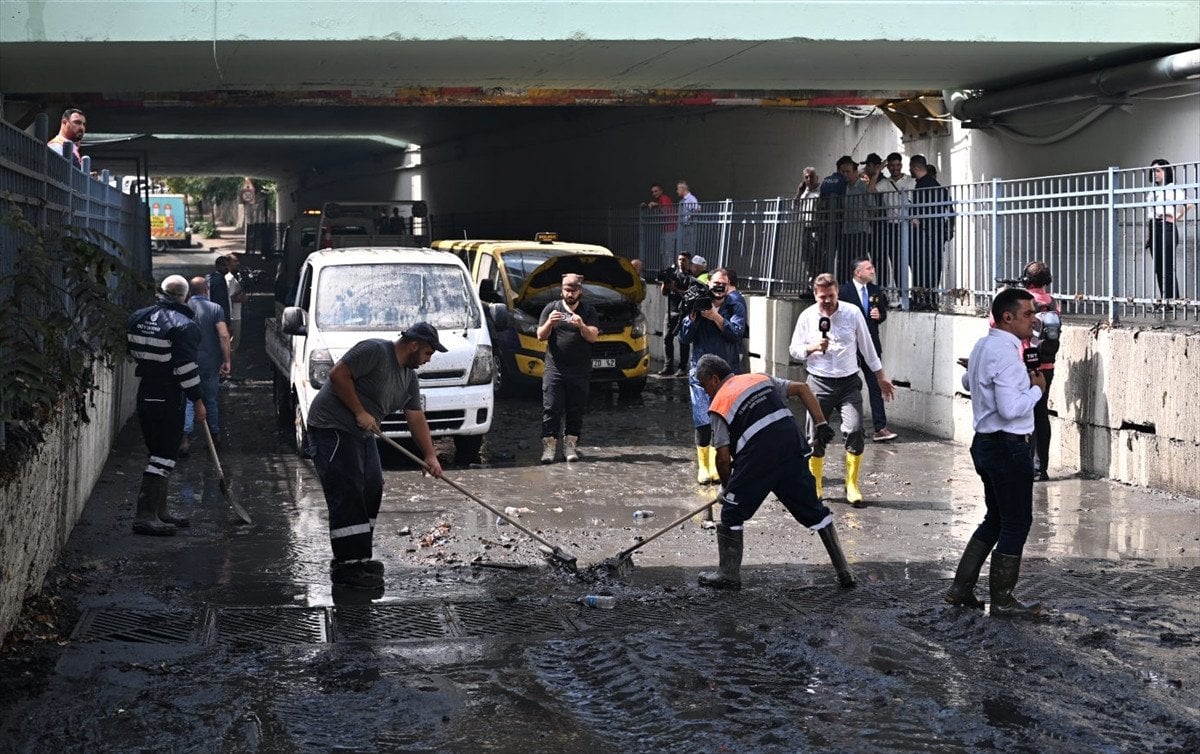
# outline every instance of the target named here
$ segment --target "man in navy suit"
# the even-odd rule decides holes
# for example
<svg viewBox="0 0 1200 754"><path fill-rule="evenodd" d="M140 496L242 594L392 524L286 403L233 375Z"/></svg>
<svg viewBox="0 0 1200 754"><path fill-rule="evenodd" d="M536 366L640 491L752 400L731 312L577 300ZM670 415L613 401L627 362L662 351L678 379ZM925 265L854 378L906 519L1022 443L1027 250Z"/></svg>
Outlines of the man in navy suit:
<svg viewBox="0 0 1200 754"><path fill-rule="evenodd" d="M882 357L879 327L887 318L887 299L882 290L875 284L876 272L872 260L866 256L854 260L852 280L843 284L839 291L839 300L855 303L863 312L876 353ZM884 401L879 385L860 355L859 364L865 374L874 431L872 438L876 443L894 440L898 436L888 428Z"/></svg>

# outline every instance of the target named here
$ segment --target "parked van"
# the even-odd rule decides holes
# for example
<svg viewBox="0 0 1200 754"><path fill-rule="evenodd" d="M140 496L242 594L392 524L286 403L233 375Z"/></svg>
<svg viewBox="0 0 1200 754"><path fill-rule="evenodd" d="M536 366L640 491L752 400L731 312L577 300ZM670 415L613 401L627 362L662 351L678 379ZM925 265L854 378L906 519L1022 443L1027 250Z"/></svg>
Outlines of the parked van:
<svg viewBox="0 0 1200 754"><path fill-rule="evenodd" d="M645 387L649 366L646 318L639 309L646 293L643 282L628 260L615 256L604 246L557 241L555 234L539 234L537 241L453 240L434 241L433 248L455 254L468 266L482 302L503 304L508 309L510 327L493 332L497 391L503 393L542 379L546 343L537 339L536 331L541 313L546 304L559 298L563 274L578 273L585 277L584 299L597 309L600 335L592 347L592 382L615 382L622 394L639 394Z"/></svg>

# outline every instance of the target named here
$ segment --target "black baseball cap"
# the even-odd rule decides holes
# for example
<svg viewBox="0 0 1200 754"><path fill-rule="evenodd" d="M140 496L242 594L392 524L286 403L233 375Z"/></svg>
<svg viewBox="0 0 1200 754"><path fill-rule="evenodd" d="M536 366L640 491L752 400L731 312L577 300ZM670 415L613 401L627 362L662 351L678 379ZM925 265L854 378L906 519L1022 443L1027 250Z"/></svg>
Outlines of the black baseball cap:
<svg viewBox="0 0 1200 754"><path fill-rule="evenodd" d="M433 326L426 322L418 322L411 326L400 334L403 339L420 341L432 346L437 352L447 352L448 349L440 343L437 330Z"/></svg>
<svg viewBox="0 0 1200 754"><path fill-rule="evenodd" d="M864 164L883 164L883 161L880 156L876 153L873 152L868 154L864 161Z"/></svg>

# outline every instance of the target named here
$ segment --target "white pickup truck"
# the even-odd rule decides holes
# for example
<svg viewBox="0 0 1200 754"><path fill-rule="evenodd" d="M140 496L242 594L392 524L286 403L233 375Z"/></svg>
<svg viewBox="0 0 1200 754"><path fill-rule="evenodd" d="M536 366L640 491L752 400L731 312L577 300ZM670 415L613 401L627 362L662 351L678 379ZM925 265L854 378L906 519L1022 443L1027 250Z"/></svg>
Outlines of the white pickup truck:
<svg viewBox="0 0 1200 754"><path fill-rule="evenodd" d="M266 321L266 350L274 368L274 395L281 420L294 422L297 453L305 456L307 416L312 401L338 359L356 343L369 338L395 339L410 324L425 320L436 327L447 353L438 353L418 371L423 406L432 435L454 437L457 463L476 463L484 435L489 431L494 412L492 347L486 315L463 263L456 256L427 249L405 248L347 248L310 253L302 265L293 299L280 316ZM393 438L410 437L403 411L384 418L382 432ZM491 312L503 319L505 312Z"/></svg>

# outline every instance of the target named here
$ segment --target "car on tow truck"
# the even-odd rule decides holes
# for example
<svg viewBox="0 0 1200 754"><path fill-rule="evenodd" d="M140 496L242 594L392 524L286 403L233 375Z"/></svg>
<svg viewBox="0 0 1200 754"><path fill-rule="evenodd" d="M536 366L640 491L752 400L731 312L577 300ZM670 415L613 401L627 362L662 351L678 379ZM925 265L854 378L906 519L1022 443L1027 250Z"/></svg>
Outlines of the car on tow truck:
<svg viewBox="0 0 1200 754"><path fill-rule="evenodd" d="M483 304L498 303L507 307L509 328L493 327L493 339L497 392L503 395L542 380L546 343L535 336L540 314L546 305L560 297L561 277L570 272L584 275L584 299L596 308L599 318L600 336L592 346L592 382L614 382L623 395L639 395L645 387L649 368L649 356L646 319L640 308L645 296L645 284L628 260L615 256L604 246L559 241L554 233L542 233L534 241L510 240L442 240L433 242L432 248L456 254L468 267Z"/></svg>

